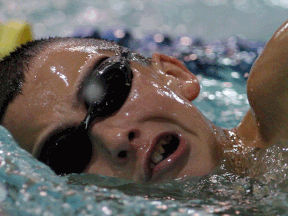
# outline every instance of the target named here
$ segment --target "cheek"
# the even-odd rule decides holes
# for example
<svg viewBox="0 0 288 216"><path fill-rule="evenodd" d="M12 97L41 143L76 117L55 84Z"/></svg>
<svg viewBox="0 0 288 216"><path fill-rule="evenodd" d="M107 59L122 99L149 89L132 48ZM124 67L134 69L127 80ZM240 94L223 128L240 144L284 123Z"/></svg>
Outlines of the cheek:
<svg viewBox="0 0 288 216"><path fill-rule="evenodd" d="M147 109L151 108L155 106L168 108L171 104L179 103L179 102L183 104L184 100L182 99L167 86L165 85L164 81L154 78L152 78L148 76L139 76L132 89L131 95L129 99L133 102L136 102L137 104L141 104L141 106L146 106Z"/></svg>
<svg viewBox="0 0 288 216"><path fill-rule="evenodd" d="M105 161L99 160L98 161L88 165L83 172L83 173L96 174L108 176L113 176L113 173L109 166L107 166L107 163L103 162Z"/></svg>
<svg viewBox="0 0 288 216"><path fill-rule="evenodd" d="M183 169L182 173L188 174L190 176L203 176L209 174L218 163L214 155L212 151L211 153L211 149L207 148L207 146L198 146L197 150L196 148L192 149L187 166Z"/></svg>
<svg viewBox="0 0 288 216"><path fill-rule="evenodd" d="M92 157L89 163L83 172L85 173L96 174L111 176L113 176L113 172L110 167L111 167L110 165L109 156L101 144L99 142L99 145L93 147L93 150Z"/></svg>
<svg viewBox="0 0 288 216"><path fill-rule="evenodd" d="M206 144L201 147L203 158L207 158L208 159L203 161L203 166L204 166L208 168L212 168L217 165L220 161L220 151L217 139L212 131L208 131L204 137L203 142Z"/></svg>
<svg viewBox="0 0 288 216"><path fill-rule="evenodd" d="M84 173L95 174L121 178L126 179L132 179L135 171L135 168L134 163L130 163L125 165L117 165L113 163L113 159L103 152L99 151L96 155L94 154L92 159L83 172Z"/></svg>

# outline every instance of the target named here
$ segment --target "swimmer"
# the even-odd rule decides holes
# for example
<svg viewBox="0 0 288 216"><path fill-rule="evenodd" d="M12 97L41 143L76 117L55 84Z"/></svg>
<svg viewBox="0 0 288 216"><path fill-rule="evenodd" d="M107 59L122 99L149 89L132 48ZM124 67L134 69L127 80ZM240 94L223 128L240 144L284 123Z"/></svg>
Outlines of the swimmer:
<svg viewBox="0 0 288 216"><path fill-rule="evenodd" d="M252 68L247 84L247 94L251 107L238 126L232 129L220 128L204 117L192 102L199 96L200 88L198 80L180 61L172 57L156 53L149 59L111 42L85 38L53 38L31 42L12 53L0 62L0 86L1 124L8 129L21 147L49 166L59 175L74 173L92 173L128 179L141 183L158 182L169 179L175 179L187 176L202 176L210 173L224 159L228 162L232 171L238 174L245 174L249 168L249 164L244 161L248 152L267 147L288 138L288 78L287 74L288 62L288 20L276 32L270 40Z"/></svg>

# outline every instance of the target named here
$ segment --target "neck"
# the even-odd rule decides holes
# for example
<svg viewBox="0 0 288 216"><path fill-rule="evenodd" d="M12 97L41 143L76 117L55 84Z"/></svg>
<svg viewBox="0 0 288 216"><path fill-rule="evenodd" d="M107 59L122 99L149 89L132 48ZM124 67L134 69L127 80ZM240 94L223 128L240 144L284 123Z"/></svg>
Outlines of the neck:
<svg viewBox="0 0 288 216"><path fill-rule="evenodd" d="M231 129L224 129L213 124L213 129L216 137L218 141L218 148L220 153L221 163L223 163L226 170L235 174L242 175L247 175L249 171L249 166L251 159L249 156L257 146L251 145L251 140L247 140L239 135L238 131L238 127Z"/></svg>

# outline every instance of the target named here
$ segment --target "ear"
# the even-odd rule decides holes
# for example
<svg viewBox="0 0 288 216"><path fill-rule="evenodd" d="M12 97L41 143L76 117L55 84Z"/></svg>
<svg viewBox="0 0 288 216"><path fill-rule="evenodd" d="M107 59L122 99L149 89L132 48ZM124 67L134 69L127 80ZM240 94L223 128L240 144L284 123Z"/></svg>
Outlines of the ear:
<svg viewBox="0 0 288 216"><path fill-rule="evenodd" d="M152 56L152 59L155 64L155 66L160 72L164 73L165 77L166 80L167 78L167 85L169 82L169 86L171 86L175 87L177 92L178 92L187 99L187 100L192 101L197 98L200 92L200 87L199 82L196 76L185 67L183 63L180 62L180 61L173 57L158 53L154 53Z"/></svg>

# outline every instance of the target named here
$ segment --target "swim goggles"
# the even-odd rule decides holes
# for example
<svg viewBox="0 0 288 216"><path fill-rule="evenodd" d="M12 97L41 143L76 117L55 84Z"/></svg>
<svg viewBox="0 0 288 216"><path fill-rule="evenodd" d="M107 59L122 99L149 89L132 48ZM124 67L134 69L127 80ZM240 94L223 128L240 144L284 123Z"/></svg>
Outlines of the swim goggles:
<svg viewBox="0 0 288 216"><path fill-rule="evenodd" d="M131 87L133 74L127 59L129 53L129 49L123 49L120 55L116 55L108 58L101 63L92 71L91 75L86 78L80 88L79 95L83 98L88 111L86 116L79 126L72 128L70 128L57 132L46 141L38 155L38 160L46 164L59 175L64 175L72 173L81 173L90 161L91 160L93 147L88 134L89 127L96 117L107 117L119 110L126 100L129 94Z"/></svg>

